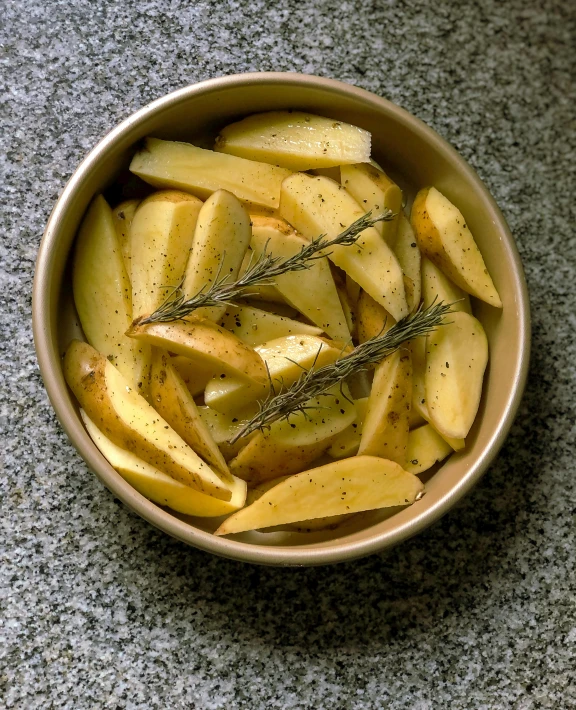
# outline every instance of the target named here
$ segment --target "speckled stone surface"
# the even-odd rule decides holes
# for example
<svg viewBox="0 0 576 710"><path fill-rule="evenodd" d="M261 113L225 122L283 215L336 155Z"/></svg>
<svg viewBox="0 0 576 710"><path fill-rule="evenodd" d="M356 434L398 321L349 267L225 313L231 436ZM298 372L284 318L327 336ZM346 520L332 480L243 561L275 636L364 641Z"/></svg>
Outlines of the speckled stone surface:
<svg viewBox="0 0 576 710"><path fill-rule="evenodd" d="M5 1L0 29L1 136L0 351L0 708L201 708L333 708L406 710L576 708L576 624L575 305L575 5L568 0L436 2L230 0L223 2L45 0ZM532 296L534 335L530 383L518 420L498 460L474 492L432 529L390 552L345 565L313 569L266 569L217 559L171 540L132 514L95 480L62 433L45 395L34 356L30 320L34 260L45 221L59 192L81 158L108 130L139 107L169 91L204 78L252 70L297 70L341 79L389 97L430 124L460 150L486 182L509 221L524 260Z"/></svg>

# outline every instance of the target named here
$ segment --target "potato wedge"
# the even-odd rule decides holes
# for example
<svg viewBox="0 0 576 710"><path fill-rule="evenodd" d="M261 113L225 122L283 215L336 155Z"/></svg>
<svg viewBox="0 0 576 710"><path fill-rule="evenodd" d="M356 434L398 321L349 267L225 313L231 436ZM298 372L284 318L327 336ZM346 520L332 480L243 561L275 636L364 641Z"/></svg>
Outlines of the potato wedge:
<svg viewBox="0 0 576 710"><path fill-rule="evenodd" d="M280 166L293 170L304 170L337 166L347 163L364 162L370 160L371 138L370 133L360 128L340 121L298 111L273 111L264 113L253 114L242 120L227 126L221 131L216 141L215 150L244 158Z"/></svg>
<svg viewBox="0 0 576 710"><path fill-rule="evenodd" d="M174 190L158 191L142 201L134 216L131 227L131 262L132 310L134 318L150 314L164 302L173 289L181 283L192 242L196 225L202 202L195 197L184 192Z"/></svg>
<svg viewBox="0 0 576 710"><path fill-rule="evenodd" d="M502 303L487 269L481 254L461 212L443 195L435 187L423 188L417 195L412 208L411 221L419 245L424 255L437 265L455 284L468 293L495 307L502 308Z"/></svg>
<svg viewBox="0 0 576 710"><path fill-rule="evenodd" d="M382 171L369 163L365 161L354 165L342 165L341 170L341 183L364 211L371 211L373 215L381 214L387 208L398 216L390 222L380 222L376 224L375 228L391 248L395 248L400 213L402 206L402 193L399 187Z"/></svg>
<svg viewBox="0 0 576 710"><path fill-rule="evenodd" d="M218 278L226 277L232 282L236 280L251 239L251 223L246 209L233 194L224 190L217 190L206 200L199 212L191 250L186 269L182 292L188 299L202 290L206 290ZM198 309L194 315L217 320L226 309L225 305Z"/></svg>
<svg viewBox="0 0 576 710"><path fill-rule="evenodd" d="M316 168L309 171L314 175L322 176L327 177L339 183L340 183L341 179L341 175L340 166L334 166L336 167L322 168Z"/></svg>
<svg viewBox="0 0 576 710"><path fill-rule="evenodd" d="M131 199L121 202L112 212L113 219L123 257L124 263L128 276L131 274L131 235L130 231L133 218L137 208L141 201L137 199Z"/></svg>
<svg viewBox="0 0 576 710"><path fill-rule="evenodd" d="M444 460L452 453L453 449L434 429L431 425L426 424L411 431L408 436L408 444L406 452L406 461L404 469L416 475L427 470L437 463Z"/></svg>
<svg viewBox="0 0 576 710"><path fill-rule="evenodd" d="M395 506L412 504L423 494L424 486L418 478L404 470L396 463L375 457L359 456L338 461L295 475L273 487L254 503L229 517L216 531L215 535L225 535L317 518Z"/></svg>
<svg viewBox="0 0 576 710"><path fill-rule="evenodd" d="M332 276L328 260L324 258L315 260L307 270L285 273L275 278L275 286L288 302L331 337L345 342L350 339L351 335L346 323L346 318ZM308 243L285 221L266 217L252 216L252 237L251 246L255 256L260 256L265 250L272 255L286 259L298 253Z"/></svg>
<svg viewBox="0 0 576 710"><path fill-rule="evenodd" d="M357 414L355 406L345 385L337 385L329 389L326 394L309 400L306 404L307 411L292 414L289 419L276 421L269 428L262 432L258 432L230 463L230 471L235 475L247 481L252 485L281 476L296 473L302 470L327 450L334 438L355 421Z"/></svg>
<svg viewBox="0 0 576 710"><path fill-rule="evenodd" d="M214 472L182 439L137 391L132 388L126 378L103 356L86 343L75 340L69 345L64 358L64 373L66 381L87 415L95 424L114 444L133 453L172 478L203 493L225 501L231 500L231 486L234 479L228 474Z"/></svg>
<svg viewBox="0 0 576 710"><path fill-rule="evenodd" d="M350 304L355 308L358 302L362 289L350 276L346 275L345 284L346 292L347 292Z"/></svg>
<svg viewBox="0 0 576 710"><path fill-rule="evenodd" d="M478 320L463 311L450 314L450 323L439 328L427 337L425 384L426 400L431 420L435 429L444 436L455 438L465 438L473 423L479 406L485 369L488 361L488 342L482 326Z"/></svg>
<svg viewBox="0 0 576 710"><path fill-rule="evenodd" d="M411 429L416 427L425 422L430 424L434 428L431 418L427 402L425 384L426 362L426 338L422 337L411 340L412 364L413 371L412 388L412 401L409 422ZM447 436L438 431L437 432L450 446L453 450L457 451L462 450L465 446L465 438L456 438Z"/></svg>
<svg viewBox="0 0 576 710"><path fill-rule="evenodd" d="M376 366L374 378L363 426L358 455L368 455L379 456L405 465L409 426L409 417L412 395L412 370L410 350L400 349L393 353Z"/></svg>
<svg viewBox="0 0 576 710"><path fill-rule="evenodd" d="M287 305L284 297L275 286L263 284L250 287L245 289L245 294L242 300L247 300L267 303L272 304ZM256 257L250 248L244 258L239 274L240 276L244 274L247 269L253 262Z"/></svg>
<svg viewBox="0 0 576 710"><path fill-rule="evenodd" d="M150 381L149 401L156 410L187 444L213 468L220 472L229 473L229 469L208 428L202 419L191 394L171 363L171 358L163 351L156 349L153 354Z"/></svg>
<svg viewBox="0 0 576 710"><path fill-rule="evenodd" d="M83 330L89 343L111 361L134 386L144 391L148 378L148 372L142 353L143 347L124 335L132 319L130 282L125 267L113 219L112 211L103 197L99 195L92 202L83 220L76 242L73 266L73 291L75 304Z"/></svg>
<svg viewBox="0 0 576 710"><path fill-rule="evenodd" d="M421 271L421 254L412 228L409 221L402 211L399 216L398 230L394 250L405 277L411 279L411 288L406 288L406 281L405 287L407 302L410 313L414 312L419 305L421 300L421 284L422 280Z"/></svg>
<svg viewBox="0 0 576 710"><path fill-rule="evenodd" d="M145 497L158 504L187 515L202 517L217 517L229 514L243 507L245 503L247 490L246 483L240 479L234 479L231 484L231 497L229 501L224 501L202 493L174 479L132 453L121 448L104 435L88 417L84 410L80 410L83 421L90 436L102 454L124 479Z"/></svg>
<svg viewBox="0 0 576 710"><path fill-rule="evenodd" d="M362 343L372 338L386 333L396 322L390 314L366 292L361 291L356 308L356 318L358 342Z"/></svg>
<svg viewBox="0 0 576 710"><path fill-rule="evenodd" d="M338 459L357 455L360 444L363 425L366 415L369 397L364 397L359 399L354 400L357 416L355 421L351 424L334 439L327 451L328 455L335 459Z"/></svg>
<svg viewBox="0 0 576 710"><path fill-rule="evenodd" d="M448 304L452 304L452 311L461 311L472 315L469 295L449 280L437 266L426 257L422 257L422 294L423 304L425 308L429 307L434 301Z"/></svg>
<svg viewBox="0 0 576 710"><path fill-rule="evenodd" d="M265 363L272 384L278 393L283 387L288 387L296 381L304 369L309 370L313 365L319 367L335 361L343 353L343 346L316 336L300 335L296 336L286 336L255 347L255 350ZM225 382L220 378L214 378L208 384L205 391L205 404L224 413L245 407L262 396L261 392L237 378L227 378Z"/></svg>
<svg viewBox="0 0 576 710"><path fill-rule="evenodd" d="M182 189L204 199L219 189L227 190L243 201L274 208L278 208L281 182L289 175L291 171L271 165L203 149L187 143L147 138L144 147L134 156L129 169L154 187Z"/></svg>
<svg viewBox="0 0 576 710"><path fill-rule="evenodd" d="M280 337L303 334L312 335L319 335L323 332L321 328L303 323L255 308L231 305L227 307L218 324L235 335L247 344L253 347L260 345Z"/></svg>
<svg viewBox="0 0 576 710"><path fill-rule="evenodd" d="M324 234L333 239L345 228L366 213L344 188L328 178L310 176L300 172L292 175L282 183L280 213L291 224L307 239L312 239ZM354 246L333 246L328 255L331 261L341 268L391 314L397 320L409 313L405 297L402 271L397 259L375 228L365 229Z"/></svg>
<svg viewBox="0 0 576 710"><path fill-rule="evenodd" d="M219 363L201 364L182 355L177 355L171 358L171 364L176 370L192 396L195 397L202 394L208 382L219 374Z"/></svg>
<svg viewBox="0 0 576 710"><path fill-rule="evenodd" d="M254 403L248 405L242 409L224 413L213 409L207 406L202 406L198 408L199 413L210 432L213 439L217 444L225 459L228 461L236 456L255 434L248 435L247 437L242 437L233 444L228 443L236 434L258 411L258 405Z"/></svg>
<svg viewBox="0 0 576 710"><path fill-rule="evenodd" d="M168 323L154 323L141 325L135 320L126 334L132 338L186 357L190 360L197 363L204 369L214 368L220 381L230 377L255 387L261 396L266 393L268 381L265 365L259 354L234 335L207 319L192 319Z"/></svg>

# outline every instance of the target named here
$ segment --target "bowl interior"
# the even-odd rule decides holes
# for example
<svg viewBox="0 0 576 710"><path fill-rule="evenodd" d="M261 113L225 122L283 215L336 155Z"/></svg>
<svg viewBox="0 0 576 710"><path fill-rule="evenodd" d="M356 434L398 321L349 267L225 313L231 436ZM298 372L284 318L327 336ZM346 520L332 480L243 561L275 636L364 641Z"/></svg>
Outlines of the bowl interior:
<svg viewBox="0 0 576 710"><path fill-rule="evenodd" d="M527 299L522 271L514 242L499 211L473 171L438 135L401 109L369 93L339 83L313 77L262 74L230 77L190 87L151 104L116 129L90 154L73 177L54 210L45 235L37 267L34 312L36 341L41 369L57 414L78 450L104 483L122 500L154 524L182 540L217 553L241 559L274 564L309 564L348 559L393 544L423 528L445 512L479 477L495 455L511 424L523 388L528 352ZM455 454L428 479L425 497L407 509L360 514L336 529L313 533L246 533L227 540L213 537L214 521L189 518L158 507L138 494L111 468L92 443L80 422L76 405L64 384L60 356L71 338L81 334L72 300L69 261L73 240L83 214L92 197L100 191L120 198L116 184L124 175L137 143L147 135L194 142L208 146L222 125L250 113L280 108L301 109L359 125L372 133L374 158L399 182L410 202L418 188L433 184L460 208L469 224L502 299L503 312L476 301L474 311L486 330L490 348L490 364L486 375L480 412L463 452Z"/></svg>

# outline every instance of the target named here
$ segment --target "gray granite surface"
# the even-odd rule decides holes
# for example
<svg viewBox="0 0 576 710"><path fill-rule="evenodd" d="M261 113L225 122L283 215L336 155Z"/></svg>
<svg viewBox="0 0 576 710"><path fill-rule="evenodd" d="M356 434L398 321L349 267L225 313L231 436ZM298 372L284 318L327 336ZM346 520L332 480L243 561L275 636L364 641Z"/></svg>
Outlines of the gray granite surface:
<svg viewBox="0 0 576 710"><path fill-rule="evenodd" d="M225 2L45 0L4 1L0 28L1 82L0 409L0 708L39 708L345 708L435 709L439 708L576 708L576 615L575 314L575 4L569 0L456 1L298 1L232 0ZM534 336L530 381L521 412L499 459L473 493L432 529L390 552L340 566L311 569L263 569L218 559L171 540L131 513L97 482L67 441L47 401L35 360L30 323L32 273L43 226L60 190L84 154L122 118L166 92L204 78L252 70L294 70L338 78L386 96L422 118L457 147L484 179L509 220L525 264L532 297Z"/></svg>

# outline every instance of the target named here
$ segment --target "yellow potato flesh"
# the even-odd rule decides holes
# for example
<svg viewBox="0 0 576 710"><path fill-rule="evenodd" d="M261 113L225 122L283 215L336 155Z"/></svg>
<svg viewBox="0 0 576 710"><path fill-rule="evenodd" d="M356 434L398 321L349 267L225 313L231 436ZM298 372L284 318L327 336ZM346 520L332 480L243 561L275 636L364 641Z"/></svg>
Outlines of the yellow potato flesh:
<svg viewBox="0 0 576 710"><path fill-rule="evenodd" d="M420 337L411 341L412 361L413 370L412 389L412 401L410 417L410 427L411 429L426 421L434 428L431 418L426 397L425 381L426 365L426 337ZM445 435L438 431L437 433L448 443L453 450L457 451L462 450L465 446L465 439L452 437Z"/></svg>
<svg viewBox="0 0 576 710"><path fill-rule="evenodd" d="M421 300L421 254L412 228L409 221L402 212L399 217L398 231L394 251L404 274L411 282L411 289L406 289L406 294L409 311L412 313L418 306Z"/></svg>
<svg viewBox="0 0 576 710"><path fill-rule="evenodd" d="M306 324L259 309L242 306L228 306L218 322L220 326L231 332L247 344L254 347L283 336L304 334L311 335L318 335L322 334L322 329L317 327Z"/></svg>
<svg viewBox="0 0 576 710"><path fill-rule="evenodd" d="M434 187L421 190L416 197L412 209L411 220L421 251L433 262L460 288L495 307L502 307L502 303L486 267L482 256L461 212L443 195Z"/></svg>
<svg viewBox="0 0 576 710"><path fill-rule="evenodd" d="M124 261L125 267L129 277L131 273L131 225L135 212L140 203L139 199L132 199L121 202L113 211L113 219Z"/></svg>
<svg viewBox="0 0 576 710"><path fill-rule="evenodd" d="M331 387L325 395L313 398L306 403L306 413L298 412L285 419L274 422L263 432L258 432L230 463L230 469L233 474L253 484L281 476L296 473L302 470L327 450L334 438L348 427L357 417L356 408L345 385Z"/></svg>
<svg viewBox="0 0 576 710"><path fill-rule="evenodd" d="M482 390L483 378L488 359L488 341L479 320L461 311L449 315L450 324L443 326L428 336L427 341L425 383L426 400L431 421L435 429L444 436L459 438L466 437L473 423L479 406Z"/></svg>
<svg viewBox="0 0 576 710"><path fill-rule="evenodd" d="M353 222L366 213L344 188L328 178L296 173L282 183L280 214L307 239L313 239L324 233L332 240ZM331 261L343 270L391 314L397 320L408 314L402 271L396 257L376 229L372 227L363 231L355 244L351 246L332 246L328 255Z"/></svg>
<svg viewBox="0 0 576 710"><path fill-rule="evenodd" d="M337 166L348 163L365 162L370 159L371 139L370 133L358 127L331 119L296 111L276 111L252 115L223 129L217 139L215 149L227 153L249 159L281 166L292 170L304 170Z"/></svg>
<svg viewBox="0 0 576 710"><path fill-rule="evenodd" d="M217 444L224 457L228 461L235 457L254 435L252 434L246 437L242 437L232 444L229 442L241 428L258 412L258 408L257 404L250 404L242 409L230 411L225 413L218 411L207 406L202 406L198 408L201 417L210 431L212 438Z"/></svg>
<svg viewBox="0 0 576 710"><path fill-rule="evenodd" d="M82 419L90 436L103 455L117 472L143 496L158 504L187 515L202 517L217 517L229 514L243 507L246 499L246 483L240 479L234 479L231 485L231 497L229 501L223 501L195 490L175 480L130 452L122 449L105 436L88 417L85 412L81 410Z"/></svg>
<svg viewBox="0 0 576 710"><path fill-rule="evenodd" d="M216 531L216 535L225 535L317 518L396 506L412 504L424 490L423 484L412 474L407 472L394 462L370 456L358 456L334 462L290 477L272 488L249 506L229 517Z"/></svg>
<svg viewBox="0 0 576 710"><path fill-rule="evenodd" d="M382 171L366 162L354 165L342 165L341 170L341 183L357 202L364 211L371 211L373 216L383 213L387 208L397 215L392 221L376 223L375 228L385 240L390 247L394 248L396 243L399 218L402 206L402 193L399 187Z"/></svg>
<svg viewBox="0 0 576 710"><path fill-rule="evenodd" d="M368 397L359 398L354 400L357 416L356 420L337 436L332 443L327 451L328 455L336 459L357 455L360 444L363 425L367 411Z"/></svg>
<svg viewBox="0 0 576 710"><path fill-rule="evenodd" d="M409 417L412 395L412 374L411 355L409 350L402 349L393 353L376 366L374 378L362 430L362 435L358 453L368 455L379 456L405 465L409 426Z"/></svg>
<svg viewBox="0 0 576 710"><path fill-rule="evenodd" d="M435 302L443 302L447 304L451 304L452 311L461 311L472 315L469 295L449 280L437 266L427 258L423 256L422 261L422 294L423 304L425 308L429 307Z"/></svg>
<svg viewBox="0 0 576 710"><path fill-rule="evenodd" d="M236 280L251 239L250 219L246 210L235 196L224 190L218 190L211 195L202 206L199 212L192 247L186 270L182 291L186 298L190 298L202 290L207 290L214 281L226 277L231 284ZM225 309L225 305L197 309L195 315L217 320Z"/></svg>
<svg viewBox="0 0 576 710"><path fill-rule="evenodd" d="M389 313L366 292L361 291L356 308L356 318L358 341L362 343L373 338L386 333L396 322Z"/></svg>
<svg viewBox="0 0 576 710"><path fill-rule="evenodd" d="M436 463L442 461L453 452L452 447L435 431L431 425L427 424L409 432L408 443L406 454L406 461L404 469L416 475L425 471L432 467Z"/></svg>
<svg viewBox="0 0 576 710"><path fill-rule="evenodd" d="M304 370L309 370L314 364L316 368L332 362L342 355L342 347L335 346L316 336L301 335L282 337L254 348L265 363L273 386L278 391L293 384ZM255 388L248 386L237 378L228 378L225 382L220 378L215 378L208 383L205 392L205 403L215 409L224 412L241 408L261 397L262 393Z"/></svg>
<svg viewBox="0 0 576 710"><path fill-rule="evenodd" d="M171 358L164 352L155 349L152 360L150 381L149 400L154 408L196 453L200 456L212 467L221 472L228 473L228 467L209 430L199 414L198 409L188 389L170 362Z"/></svg>
<svg viewBox="0 0 576 710"><path fill-rule="evenodd" d="M128 332L129 336L176 354L182 355L206 369L213 368L219 379L224 380L229 376L254 385L261 395L267 391L267 374L263 361L256 351L244 343L236 336L206 319L199 319L166 323L153 323L141 326L135 321Z"/></svg>
<svg viewBox="0 0 576 710"><path fill-rule="evenodd" d="M135 154L129 169L148 183L159 188L174 188L184 190L205 199L218 189L227 190L243 201L274 208L278 208L281 183L291 172L275 166L203 149L186 143L147 138L143 149Z"/></svg>
<svg viewBox="0 0 576 710"><path fill-rule="evenodd" d="M171 190L154 193L140 204L134 216L131 227L131 260L132 312L134 318L150 314L165 301L174 288L181 284L192 242L196 224L202 203L195 197L183 192Z"/></svg>
<svg viewBox="0 0 576 710"><path fill-rule="evenodd" d="M231 500L230 482L234 479L228 474L216 474L185 442L130 384L113 365L89 345L79 341L73 341L67 349L64 360L64 372L66 381L83 409L100 430L118 446L132 452L174 479L201 492L223 500Z"/></svg>
<svg viewBox="0 0 576 710"><path fill-rule="evenodd" d="M73 266L73 288L74 300L83 330L89 343L118 367L131 384L141 390L145 389L148 375L141 352L144 347L124 335L132 319L130 280L126 271L110 207L102 196L97 196L91 204L82 223L76 242Z"/></svg>
<svg viewBox="0 0 576 710"><path fill-rule="evenodd" d="M301 313L331 337L338 340L347 341L351 338L346 319L330 269L329 262L325 257L312 262L309 269L282 274L274 279L275 288ZM258 258L266 248L267 253L284 260L297 254L308 242L300 236L284 220L253 216L252 237L251 248Z"/></svg>
<svg viewBox="0 0 576 710"><path fill-rule="evenodd" d="M175 369L193 397L202 394L208 382L214 377L220 374L220 367L219 362L202 365L198 362L181 355L178 355L171 358L171 364Z"/></svg>

